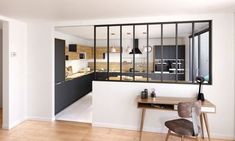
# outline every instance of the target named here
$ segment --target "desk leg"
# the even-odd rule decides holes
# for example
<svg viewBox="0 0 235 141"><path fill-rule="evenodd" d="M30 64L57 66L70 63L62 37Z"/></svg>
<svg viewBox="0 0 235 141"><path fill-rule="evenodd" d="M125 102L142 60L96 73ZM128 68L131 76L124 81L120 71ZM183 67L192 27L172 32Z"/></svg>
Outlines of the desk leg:
<svg viewBox="0 0 235 141"><path fill-rule="evenodd" d="M206 113L203 113L203 115L204 119L207 132L208 136L208 140L210 141L210 133L209 129L208 118Z"/></svg>
<svg viewBox="0 0 235 141"><path fill-rule="evenodd" d="M144 107L142 110L141 120L140 129L140 133L139 140L141 141L143 128L145 116L146 109Z"/></svg>
<svg viewBox="0 0 235 141"><path fill-rule="evenodd" d="M201 133L203 140L204 138L204 132L203 119L203 113L200 114L200 119L201 129Z"/></svg>

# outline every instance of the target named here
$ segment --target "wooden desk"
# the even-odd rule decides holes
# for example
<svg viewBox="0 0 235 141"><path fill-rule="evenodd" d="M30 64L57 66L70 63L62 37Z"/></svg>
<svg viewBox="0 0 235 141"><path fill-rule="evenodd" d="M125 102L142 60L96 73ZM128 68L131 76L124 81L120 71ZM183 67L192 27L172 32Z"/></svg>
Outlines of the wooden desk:
<svg viewBox="0 0 235 141"><path fill-rule="evenodd" d="M173 111L177 111L177 107L179 102L191 102L196 101L196 98L192 98L170 97L158 97L154 98L142 99L141 98L139 95L137 98L137 106L142 109L141 121L140 128L140 139L141 141L143 127L144 125L144 121L146 109L151 109L164 110ZM201 111L200 120L202 132L201 133L203 139L204 137L204 126L203 121L205 124L205 125L207 132L209 141L210 141L210 135L209 126L208 122L207 113L215 113L216 111L216 106L207 100L205 100L202 104Z"/></svg>

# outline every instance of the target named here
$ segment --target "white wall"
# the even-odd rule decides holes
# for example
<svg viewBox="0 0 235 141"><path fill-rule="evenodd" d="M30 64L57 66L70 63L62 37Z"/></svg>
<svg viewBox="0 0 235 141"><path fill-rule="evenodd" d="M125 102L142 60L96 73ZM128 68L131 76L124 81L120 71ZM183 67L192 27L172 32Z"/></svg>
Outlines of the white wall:
<svg viewBox="0 0 235 141"><path fill-rule="evenodd" d="M28 86L27 88L28 92L28 103L27 101L28 118L35 119L41 119L50 120L53 118L54 108L54 47L53 26L49 23L38 21L32 21L28 23L28 58L27 62L28 66L27 71L28 69L28 78L27 76Z"/></svg>
<svg viewBox="0 0 235 141"><path fill-rule="evenodd" d="M26 63L27 43L27 27L25 23L17 22L19 21L15 21L13 22L9 22L9 50L10 54L9 59L9 128L13 127L26 119L26 101L27 95L26 88L27 72L26 67ZM12 56L13 51L15 54L16 52L15 56Z"/></svg>
<svg viewBox="0 0 235 141"><path fill-rule="evenodd" d="M209 114L209 123L212 137L225 138L235 138L234 124L234 102L234 78L234 66L234 18L233 14L217 14L213 15L206 15L192 16L181 18L170 18L174 21L186 19L187 20L213 19L213 57L212 55L213 61L213 85L203 87L203 92L205 93L205 97L217 106L216 114ZM145 88L155 88L157 92L157 95L166 96L175 96L179 97L186 96L195 96L198 89L196 85L170 84L150 84L142 83L108 82L100 82L98 81L93 83L93 125L100 126L132 129L136 129L139 127L140 115L140 111L136 109L135 97ZM164 121L175 117L177 113L158 111L148 111L146 117L144 129L148 131L152 131L165 132ZM104 98L109 100L104 102Z"/></svg>
<svg viewBox="0 0 235 141"><path fill-rule="evenodd" d="M13 127L20 123L26 119L26 105L27 93L26 88L27 84L26 80L27 76L27 72L26 68L27 38L26 34L27 32L27 27L25 23L4 17L0 16L0 18L3 22L3 127L8 129Z"/></svg>
<svg viewBox="0 0 235 141"><path fill-rule="evenodd" d="M2 78L2 49L3 48L2 44L3 46L2 41L3 38L2 33L2 26L1 26L0 27L0 108L2 108L2 94L3 96L2 89L2 81L3 83ZM0 20L0 26L1 24L1 22Z"/></svg>

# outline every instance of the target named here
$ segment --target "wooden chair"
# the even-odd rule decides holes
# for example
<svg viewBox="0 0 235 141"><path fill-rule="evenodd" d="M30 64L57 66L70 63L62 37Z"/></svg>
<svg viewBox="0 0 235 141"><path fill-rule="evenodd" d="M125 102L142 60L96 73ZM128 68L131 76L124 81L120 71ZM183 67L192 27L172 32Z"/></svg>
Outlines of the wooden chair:
<svg viewBox="0 0 235 141"><path fill-rule="evenodd" d="M199 141L199 137L198 136L200 132L199 121L199 117L201 110L201 102L199 101L195 102L182 102L178 104L178 116L182 118L168 121L165 122L165 126L169 129L166 137L166 141L167 141L170 135L176 136L181 138L181 141L184 141L184 138L192 138L197 140L198 141ZM190 118L193 120L186 119L184 118Z"/></svg>

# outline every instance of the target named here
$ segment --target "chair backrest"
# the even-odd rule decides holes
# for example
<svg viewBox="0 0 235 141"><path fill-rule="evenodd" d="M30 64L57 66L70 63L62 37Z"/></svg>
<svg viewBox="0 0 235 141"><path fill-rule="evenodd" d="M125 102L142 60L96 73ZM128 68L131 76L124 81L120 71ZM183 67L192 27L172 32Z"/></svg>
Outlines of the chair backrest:
<svg viewBox="0 0 235 141"><path fill-rule="evenodd" d="M195 102L180 102L178 105L178 115L183 118L191 118L192 116L192 108L194 108L195 114L199 116L201 111L201 101L197 101Z"/></svg>
<svg viewBox="0 0 235 141"><path fill-rule="evenodd" d="M198 128L199 122L198 118L200 114L201 110L201 101L197 101L195 102L182 102L178 104L178 115L183 118L188 118L192 117L193 126L194 134L194 135L198 135L199 134L199 130Z"/></svg>

